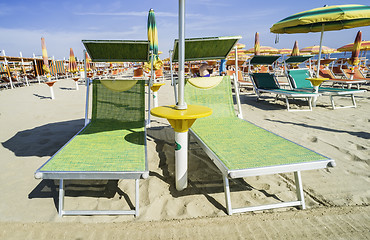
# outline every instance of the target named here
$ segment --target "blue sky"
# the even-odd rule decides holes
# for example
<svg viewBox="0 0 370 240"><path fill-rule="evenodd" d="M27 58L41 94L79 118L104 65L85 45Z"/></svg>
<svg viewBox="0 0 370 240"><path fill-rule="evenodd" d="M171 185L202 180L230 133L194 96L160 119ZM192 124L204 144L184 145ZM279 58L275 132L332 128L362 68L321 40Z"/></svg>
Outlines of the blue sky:
<svg viewBox="0 0 370 240"><path fill-rule="evenodd" d="M77 58L82 58L82 39L110 39L143 40L147 39L147 17L149 9L153 8L155 12L159 39L159 50L163 51L162 58L168 57L168 50L172 49L174 40L178 35L178 0L115 0L111 1L83 0L65 0L61 1L53 0L40 1L24 0L0 0L0 50L4 50L8 56L19 56L20 50L25 57L31 57L33 53L41 56L41 37L45 37L48 55L59 59L68 58L70 48L72 47ZM295 0L265 0L261 1L235 0L186 0L186 20L185 34L187 38L194 37L227 36L242 35L241 43L245 44L247 49L253 47L255 32L259 31L261 45L266 45L278 48L292 48L296 39L300 48L319 44L320 33L299 34L281 34L279 43L275 45L275 34L269 33L269 28L278 21L292 14L325 5L350 4L358 4L369 5L370 0L356 0L352 1L312 0L307 1ZM363 40L370 40L370 26L352 29L324 33L323 45L336 48L354 41L357 31L362 30Z"/></svg>

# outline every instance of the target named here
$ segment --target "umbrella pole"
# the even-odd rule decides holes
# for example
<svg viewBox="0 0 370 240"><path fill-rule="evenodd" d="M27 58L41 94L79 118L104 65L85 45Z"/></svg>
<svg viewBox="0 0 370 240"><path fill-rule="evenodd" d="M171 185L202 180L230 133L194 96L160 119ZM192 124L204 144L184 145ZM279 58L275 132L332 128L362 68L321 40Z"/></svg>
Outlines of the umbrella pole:
<svg viewBox="0 0 370 240"><path fill-rule="evenodd" d="M153 75L153 51L150 51L151 57L151 76L149 80L148 87L148 118L147 127L150 128L151 120L151 112L150 114L151 108L151 91Z"/></svg>
<svg viewBox="0 0 370 240"><path fill-rule="evenodd" d="M22 69L25 75L25 80L28 87L29 85L28 78L27 77L27 73L25 69L24 64L22 53L21 51L20 53L21 61Z"/></svg>
<svg viewBox="0 0 370 240"><path fill-rule="evenodd" d="M322 28L321 32L320 41L319 53L317 65L317 70L316 77L319 77L320 64L322 49L322 44L324 29L325 24L322 24Z"/></svg>
<svg viewBox="0 0 370 240"><path fill-rule="evenodd" d="M172 87L173 85L174 90L175 104L177 104L178 100L177 92L176 87L176 83L173 76L172 58L172 54L173 50L171 50L169 51L170 59L170 67L171 83Z"/></svg>
<svg viewBox="0 0 370 240"><path fill-rule="evenodd" d="M87 90L86 91L86 102L85 106L86 104L85 113L85 126L87 125L89 121L88 117L89 101L89 94L90 78L89 80L86 73L85 76L85 81ZM87 67L86 60L86 50L83 50L83 53L85 61L84 68L85 66L85 72Z"/></svg>
<svg viewBox="0 0 370 240"><path fill-rule="evenodd" d="M39 72L38 71L38 67L35 55L33 52L33 57L34 61L36 74L38 79L38 83L40 84L41 83L40 78Z"/></svg>
<svg viewBox="0 0 370 240"><path fill-rule="evenodd" d="M11 89L12 89L14 88L11 75L9 67L9 64L6 58L5 50L2 50L4 58L4 62L7 70L7 72L10 82Z"/></svg>
<svg viewBox="0 0 370 240"><path fill-rule="evenodd" d="M236 98L238 109L238 116L241 120L243 118L242 116L242 112L240 100L239 94L238 77L238 57L237 48L235 45L235 75L236 75L234 79L234 83Z"/></svg>
<svg viewBox="0 0 370 240"><path fill-rule="evenodd" d="M184 88L185 82L184 77L184 73L185 51L185 0L179 0L179 52L178 50L179 54L178 79L178 102L176 106L177 109L187 109L186 102L185 104L184 97Z"/></svg>

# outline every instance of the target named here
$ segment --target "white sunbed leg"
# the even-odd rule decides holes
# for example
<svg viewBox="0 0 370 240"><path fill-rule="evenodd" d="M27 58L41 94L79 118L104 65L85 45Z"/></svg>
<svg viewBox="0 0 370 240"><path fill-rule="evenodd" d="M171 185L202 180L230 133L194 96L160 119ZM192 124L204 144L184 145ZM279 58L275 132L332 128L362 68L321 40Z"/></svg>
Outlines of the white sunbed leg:
<svg viewBox="0 0 370 240"><path fill-rule="evenodd" d="M63 216L64 202L64 183L63 179L60 179L59 186L59 202L58 206L59 216Z"/></svg>
<svg viewBox="0 0 370 240"><path fill-rule="evenodd" d="M229 181L227 177L228 176L223 176L224 187L225 197L226 206L228 215L232 215L233 211L232 213L231 199L230 192Z"/></svg>
<svg viewBox="0 0 370 240"><path fill-rule="evenodd" d="M286 99L287 110L290 111L289 100L288 102L288 98L286 95L285 99Z"/></svg>
<svg viewBox="0 0 370 240"><path fill-rule="evenodd" d="M305 209L306 208L305 206L304 195L302 182L301 178L301 174L300 171L296 171L298 172L294 172L295 181L296 187L296 191L298 199L301 203L301 209Z"/></svg>
<svg viewBox="0 0 370 240"><path fill-rule="evenodd" d="M135 179L135 217L138 217L139 215L139 179Z"/></svg>
<svg viewBox="0 0 370 240"><path fill-rule="evenodd" d="M333 100L333 95L331 95L330 98L331 103L333 110L337 108L335 108L334 98Z"/></svg>
<svg viewBox="0 0 370 240"><path fill-rule="evenodd" d="M307 98L307 99L309 106L309 110L312 111L312 98L311 97Z"/></svg>
<svg viewBox="0 0 370 240"><path fill-rule="evenodd" d="M356 108L357 107L354 95L353 93L351 96L352 104L353 102L353 107Z"/></svg>

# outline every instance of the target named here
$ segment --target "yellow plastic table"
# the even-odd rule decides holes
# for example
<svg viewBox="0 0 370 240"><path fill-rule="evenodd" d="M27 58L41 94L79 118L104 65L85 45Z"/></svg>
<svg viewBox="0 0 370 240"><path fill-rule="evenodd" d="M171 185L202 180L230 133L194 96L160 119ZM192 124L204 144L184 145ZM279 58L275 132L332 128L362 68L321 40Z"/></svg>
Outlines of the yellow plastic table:
<svg viewBox="0 0 370 240"><path fill-rule="evenodd" d="M314 93L318 93L319 86L323 83L321 82L323 82L327 80L329 80L329 78L306 78L306 80L308 80L312 83L313 87ZM315 95L312 99L312 104L315 108L316 104L317 98Z"/></svg>
<svg viewBox="0 0 370 240"><path fill-rule="evenodd" d="M208 107L195 105L188 105L187 109L181 110L176 109L176 105L171 105L167 106L162 106L151 109L151 114L158 117L166 118L174 129L175 133L175 175L176 189L180 191L187 187L187 166L188 162L187 158L188 142L188 130L192 125L196 119L208 116L212 114L212 109Z"/></svg>
<svg viewBox="0 0 370 240"><path fill-rule="evenodd" d="M165 85L165 83L153 83L150 88L153 92L153 103L154 107L158 107L158 97L157 93L161 86Z"/></svg>

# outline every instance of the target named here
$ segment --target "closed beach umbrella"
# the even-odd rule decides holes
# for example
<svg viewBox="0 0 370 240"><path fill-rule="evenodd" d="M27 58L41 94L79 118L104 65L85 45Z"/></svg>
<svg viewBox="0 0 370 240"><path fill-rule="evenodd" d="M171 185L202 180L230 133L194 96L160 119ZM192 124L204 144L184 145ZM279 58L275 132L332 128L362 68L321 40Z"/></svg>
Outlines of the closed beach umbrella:
<svg viewBox="0 0 370 240"><path fill-rule="evenodd" d="M91 71L92 70L91 67L91 59L88 55L87 52L85 52L86 56L86 69L87 67L86 72L88 71Z"/></svg>
<svg viewBox="0 0 370 240"><path fill-rule="evenodd" d="M350 4L351 5L342 5L326 6L294 14L281 20L273 25L270 29L271 32L281 34L286 33L290 34L297 33L321 32L320 43L322 47L323 31L331 31L364 26L370 26L370 6ZM321 46L319 52L318 66L320 65L321 51ZM319 76L319 67L317 70L317 76Z"/></svg>
<svg viewBox="0 0 370 240"><path fill-rule="evenodd" d="M74 53L72 48L70 48L69 64L69 72L74 73L78 72L77 63L75 58Z"/></svg>
<svg viewBox="0 0 370 240"><path fill-rule="evenodd" d="M260 55L260 47L259 34L260 33L256 32L255 37L254 53L254 55Z"/></svg>
<svg viewBox="0 0 370 240"><path fill-rule="evenodd" d="M360 61L359 59L359 55L361 46L362 33L363 32L359 31L358 32L355 39L353 47L352 54L351 58L350 58L348 63L351 65L358 65Z"/></svg>
<svg viewBox="0 0 370 240"><path fill-rule="evenodd" d="M148 33L148 40L150 43L150 51L154 52L153 53L153 66L154 70L157 70L161 68L163 64L163 62L159 59L158 46L158 37L156 23L154 11L155 10L151 9L149 10L147 27ZM151 61L152 56L151 55L150 59ZM152 67L147 67L150 68ZM150 65L150 61L149 62Z"/></svg>
<svg viewBox="0 0 370 240"><path fill-rule="evenodd" d="M44 70L46 74L50 74L51 71L50 70L48 59L48 57L46 47L45 40L43 36L41 39L42 54L44 63L43 67L43 71Z"/></svg>
<svg viewBox="0 0 370 240"><path fill-rule="evenodd" d="M298 43L299 42L295 41L292 52L291 51L291 56L299 56L300 54L300 52L298 47Z"/></svg>

